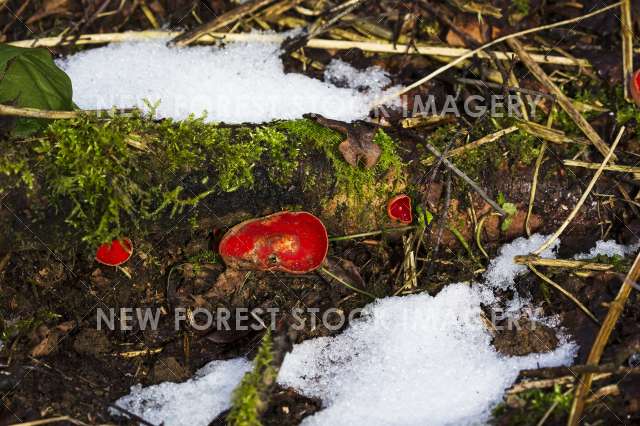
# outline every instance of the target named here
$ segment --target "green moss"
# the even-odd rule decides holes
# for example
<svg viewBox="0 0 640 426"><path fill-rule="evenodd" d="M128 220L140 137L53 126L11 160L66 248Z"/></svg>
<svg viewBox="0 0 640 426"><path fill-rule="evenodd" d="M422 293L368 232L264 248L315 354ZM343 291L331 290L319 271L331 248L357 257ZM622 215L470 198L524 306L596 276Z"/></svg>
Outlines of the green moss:
<svg viewBox="0 0 640 426"><path fill-rule="evenodd" d="M303 147L301 140L290 140L286 133L274 127L262 127L255 130L252 134L252 138L253 142L264 149L265 160L268 165L267 170L270 180L277 185L284 185L291 180L295 171L298 167L300 154Z"/></svg>
<svg viewBox="0 0 640 426"><path fill-rule="evenodd" d="M363 189L375 185L377 178L393 167L400 169L403 162L397 153L394 140L380 128L374 136L374 142L381 147L381 156L376 166L371 169L365 169L361 167L354 167L345 162L338 148L339 144L344 140L344 135L322 126L311 120L304 119L283 122L276 126L286 131L290 141L306 143L323 153L329 160L335 171L336 186L355 195L363 195Z"/></svg>
<svg viewBox="0 0 640 426"><path fill-rule="evenodd" d="M529 0L512 0L512 6L515 12L519 13L525 16L529 14L530 10L530 4Z"/></svg>
<svg viewBox="0 0 640 426"><path fill-rule="evenodd" d="M77 236L87 243L94 245L125 235L131 236L137 232L144 232L148 225L164 216L186 215L185 219L192 223L195 208L206 198L241 189L255 189L256 179L254 169L257 164L266 169L268 180L258 183L265 186L289 186L298 170L303 170L311 178L302 180L303 185L315 185L315 169L306 164L300 169L303 160L312 152L322 152L329 160L338 186L358 193L364 186L373 185L388 168L401 166L393 140L381 130L374 139L382 147L382 155L377 166L372 170L351 167L343 159L337 148L343 136L310 120L280 121L257 127L251 126L227 127L205 123L203 118L190 117L180 123L169 120L155 121L136 113L127 117L119 116L103 119L88 116L52 122L39 138L28 141L0 141L6 153L0 161L0 194L19 187L41 189L46 196L43 209L51 209L63 218ZM44 200L29 191L30 201Z"/></svg>
<svg viewBox="0 0 640 426"><path fill-rule="evenodd" d="M269 402L264 399L268 398L268 389L274 382L277 375L277 371L272 365L273 358L272 349L272 341L270 331L263 338L258 352L253 362L254 366L252 371L245 374L240 384L234 391L232 401L232 407L227 417L227 424L231 426L261 426L260 417Z"/></svg>
<svg viewBox="0 0 640 426"><path fill-rule="evenodd" d="M514 404L517 408L510 407L505 404L500 404L493 410L494 424L505 424L499 421L504 416L507 420L509 425L522 426L536 425L549 409L552 405L556 404L550 419L549 424L555 424L564 416L568 413L572 399L572 392L563 392L561 386L557 385L552 389L546 390L534 389L522 392L515 396L517 400Z"/></svg>

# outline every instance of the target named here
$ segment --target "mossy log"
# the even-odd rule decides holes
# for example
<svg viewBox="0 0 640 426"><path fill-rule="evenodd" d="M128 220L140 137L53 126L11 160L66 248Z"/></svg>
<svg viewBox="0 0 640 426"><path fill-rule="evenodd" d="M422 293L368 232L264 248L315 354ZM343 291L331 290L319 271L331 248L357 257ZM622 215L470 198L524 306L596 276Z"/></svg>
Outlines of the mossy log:
<svg viewBox="0 0 640 426"><path fill-rule="evenodd" d="M373 141L382 149L380 159L374 168L353 167L344 160L338 147L346 136L308 119L274 122L261 125L227 125L206 123L203 119L191 118L180 122L157 120L136 113L132 115L101 118L87 116L51 122L44 132L26 140L0 139L0 149L4 154L0 160L0 252L40 246L44 242L58 248L72 247L86 249L125 235L134 240L145 240L152 234L162 236L168 233L210 230L222 231L243 220L285 210L306 210L320 217L331 236L361 233L395 227L386 214L386 203L394 195L405 192L436 215L441 208L442 184L425 179L432 174L422 163L430 154L421 146L378 129ZM481 217L486 215L481 237L484 243L507 240L523 234L532 172L525 164L536 158L535 139L520 131L505 137L504 141L485 145L454 160L458 166L481 184L491 195L517 205L517 211L506 227L487 204L461 182L454 185L443 243L454 247L460 237L472 242ZM536 208L530 222L533 231L551 232L564 218L563 211L557 208L559 200L566 199L568 204L580 191L556 167L550 166L541 174L550 178L539 184ZM597 228L597 207L586 207L574 223L584 229ZM429 134L427 141L440 148L450 141L452 129L443 127ZM504 168L505 151L518 158Z"/></svg>
<svg viewBox="0 0 640 426"><path fill-rule="evenodd" d="M405 168L394 141L381 129L373 138L383 151L378 164L372 169L349 166L337 148L345 136L307 119L275 122L258 126L232 126L208 124L201 119L192 118L181 122L155 121L135 114L130 117L114 117L104 120L88 117L53 122L41 136L27 141L3 140L5 155L0 161L0 195L6 208L0 214L1 223L0 250L14 249L18 241L29 241L35 237L50 242L84 242L92 246L124 235L144 238L148 232L167 232L175 228L206 226L223 230L246 218L264 215L283 210L305 210L320 216L331 235L368 231L390 226L385 207L388 198L405 189Z"/></svg>

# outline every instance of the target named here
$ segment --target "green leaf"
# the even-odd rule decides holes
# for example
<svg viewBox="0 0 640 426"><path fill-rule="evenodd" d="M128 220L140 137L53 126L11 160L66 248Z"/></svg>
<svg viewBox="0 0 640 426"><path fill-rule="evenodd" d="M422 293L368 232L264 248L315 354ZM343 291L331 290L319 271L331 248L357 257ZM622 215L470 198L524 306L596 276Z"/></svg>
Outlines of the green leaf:
<svg viewBox="0 0 640 426"><path fill-rule="evenodd" d="M36 48L23 48L0 44L0 103L20 107L27 107L50 110L72 110L74 106L72 99L72 84L66 73L56 66L50 54L46 49ZM16 127L13 131L19 136L28 135L38 130L46 124L46 120L25 118L19 118L16 122Z"/></svg>

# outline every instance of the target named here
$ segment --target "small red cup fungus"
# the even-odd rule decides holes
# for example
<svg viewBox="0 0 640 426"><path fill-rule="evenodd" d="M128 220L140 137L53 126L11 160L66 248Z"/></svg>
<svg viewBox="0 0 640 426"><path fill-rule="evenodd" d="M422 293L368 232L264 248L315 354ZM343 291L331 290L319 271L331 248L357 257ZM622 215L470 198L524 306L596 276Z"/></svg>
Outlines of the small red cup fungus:
<svg viewBox="0 0 640 426"><path fill-rule="evenodd" d="M131 241L126 238L121 239L115 239L110 243L105 243L99 246L96 253L96 259L99 263L110 266L118 266L129 260L133 252L133 246Z"/></svg>
<svg viewBox="0 0 640 426"><path fill-rule="evenodd" d="M640 69L634 72L631 79L630 84L630 92L634 101L636 105L640 106Z"/></svg>
<svg viewBox="0 0 640 426"><path fill-rule="evenodd" d="M412 215L412 211L411 198L404 194L400 194L390 199L387 205L387 212L389 217L393 220L399 221L404 224L410 224L413 220Z"/></svg>
<svg viewBox="0 0 640 426"><path fill-rule="evenodd" d="M231 228L220 241L219 252L224 261L228 266L239 269L255 269L265 271L280 271L295 274L302 274L310 272L316 269L323 263L328 251L328 238L326 230L322 222L315 216L306 212L280 212L265 217L245 221Z"/></svg>

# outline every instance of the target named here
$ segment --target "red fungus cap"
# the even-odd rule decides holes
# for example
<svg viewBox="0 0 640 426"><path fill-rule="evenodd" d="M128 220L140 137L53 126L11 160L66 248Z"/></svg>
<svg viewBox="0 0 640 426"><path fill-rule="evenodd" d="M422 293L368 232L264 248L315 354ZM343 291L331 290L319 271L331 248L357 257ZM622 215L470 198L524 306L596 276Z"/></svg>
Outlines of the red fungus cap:
<svg viewBox="0 0 640 426"><path fill-rule="evenodd" d="M228 266L240 269L254 269L266 271L281 271L296 274L303 274L314 270L320 266L325 259L328 249L328 237L325 227L317 217L307 212L280 212L261 218L249 220L236 225L227 232L219 244L219 252L224 261Z"/></svg>
<svg viewBox="0 0 640 426"><path fill-rule="evenodd" d="M393 220L395 220L405 224L410 224L413 220L412 215L412 211L411 198L404 194L400 194L390 199L387 205L387 212L389 217Z"/></svg>
<svg viewBox="0 0 640 426"><path fill-rule="evenodd" d="M633 73L630 83L630 92L634 101L636 105L640 106L640 69Z"/></svg>
<svg viewBox="0 0 640 426"><path fill-rule="evenodd" d="M110 266L118 266L128 261L132 254L133 250L132 242L126 238L121 239L115 239L110 243L105 243L99 246L96 253L96 260L100 263Z"/></svg>

